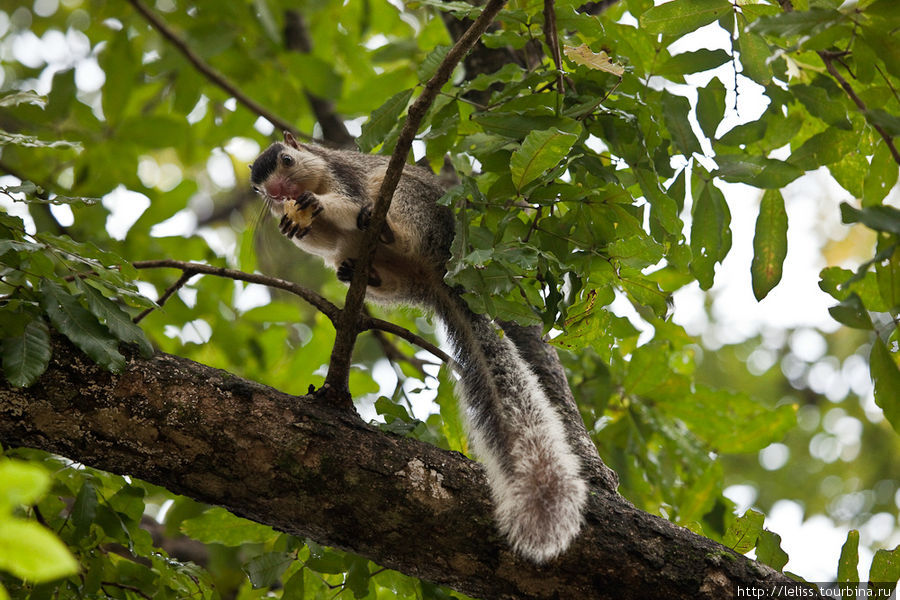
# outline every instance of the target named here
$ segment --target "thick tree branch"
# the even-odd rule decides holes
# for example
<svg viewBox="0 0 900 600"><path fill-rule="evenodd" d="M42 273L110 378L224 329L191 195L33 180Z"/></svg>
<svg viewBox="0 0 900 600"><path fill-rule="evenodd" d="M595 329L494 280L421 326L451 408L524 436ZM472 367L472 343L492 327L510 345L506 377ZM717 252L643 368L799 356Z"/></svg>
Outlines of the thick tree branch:
<svg viewBox="0 0 900 600"><path fill-rule="evenodd" d="M328 372L324 386L341 395L347 394L351 355L359 329L360 312L363 305L374 248L384 226L393 195L399 181L414 139L422 120L443 86L450 78L456 66L475 44L505 4L507 0L489 0L479 16L448 52L435 73L408 110L407 117L399 135L373 208L369 227L364 233L360 255L357 259L352 280L346 298L340 321L336 327L337 331Z"/></svg>
<svg viewBox="0 0 900 600"><path fill-rule="evenodd" d="M460 456L411 439L389 435L361 422L356 415L312 396L295 397L185 359L163 354L142 360L131 348L123 348L129 361L122 374L111 374L94 364L62 338L55 338L51 366L32 388L19 389L0 382L0 443L7 447L26 446L47 450L104 470L138 477L204 502L223 506L236 513L284 531L366 556L384 566L483 598L719 599L734 596L735 585L796 585L790 579L689 531L638 510L619 496L595 487L582 534L566 555L540 568L511 555L493 527L489 494L480 465Z"/></svg>
<svg viewBox="0 0 900 600"><path fill-rule="evenodd" d="M198 55L161 19L139 0L128 0L135 10L155 29L167 40L202 74L211 82L233 97L253 113L262 116L274 125L276 129L289 131L296 136L309 140L309 136L299 132L287 121L279 117L245 94L214 68L208 64Z"/></svg>

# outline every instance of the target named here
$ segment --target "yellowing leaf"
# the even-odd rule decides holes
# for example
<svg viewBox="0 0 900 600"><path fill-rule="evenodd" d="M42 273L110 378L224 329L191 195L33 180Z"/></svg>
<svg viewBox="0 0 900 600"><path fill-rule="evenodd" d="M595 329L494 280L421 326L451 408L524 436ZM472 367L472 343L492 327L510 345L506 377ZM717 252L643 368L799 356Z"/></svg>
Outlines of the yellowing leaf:
<svg viewBox="0 0 900 600"><path fill-rule="evenodd" d="M624 67L616 63L614 63L605 51L595 53L585 44L577 47L569 46L564 46L564 55L577 64L585 66L591 69L605 71L620 77L624 74Z"/></svg>

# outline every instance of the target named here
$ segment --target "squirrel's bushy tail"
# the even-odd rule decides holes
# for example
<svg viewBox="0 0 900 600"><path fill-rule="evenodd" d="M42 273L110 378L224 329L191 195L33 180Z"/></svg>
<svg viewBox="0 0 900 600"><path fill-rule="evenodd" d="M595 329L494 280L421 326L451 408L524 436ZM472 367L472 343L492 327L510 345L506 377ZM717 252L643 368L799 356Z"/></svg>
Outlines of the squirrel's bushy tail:
<svg viewBox="0 0 900 600"><path fill-rule="evenodd" d="M588 487L581 473L580 462L570 447L561 419L546 395L537 377L509 338L498 333L491 321L470 311L461 297L444 286L434 307L445 328L459 366L460 377L457 387L473 450L485 465L495 507L495 516L499 529L516 552L538 563L550 560L565 550L580 531Z"/></svg>

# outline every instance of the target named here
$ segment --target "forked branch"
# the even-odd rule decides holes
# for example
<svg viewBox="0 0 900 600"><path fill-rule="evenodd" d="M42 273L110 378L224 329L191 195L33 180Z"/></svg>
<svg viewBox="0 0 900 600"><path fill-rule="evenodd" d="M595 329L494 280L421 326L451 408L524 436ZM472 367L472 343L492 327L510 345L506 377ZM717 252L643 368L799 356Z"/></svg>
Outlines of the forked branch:
<svg viewBox="0 0 900 600"><path fill-rule="evenodd" d="M183 274L176 283L168 289L166 294L160 298L160 305L195 274L203 274L263 285L271 288L284 290L298 296L325 315L337 327L343 311L321 295L309 289L289 281L256 273L248 273L237 270L199 263L169 259L138 261L131 264L137 269L172 268L181 270ZM455 364L451 357L429 341L396 324L364 314L360 318L359 323L360 331L377 330L393 334L429 352L451 367ZM147 315L142 313L141 318Z"/></svg>

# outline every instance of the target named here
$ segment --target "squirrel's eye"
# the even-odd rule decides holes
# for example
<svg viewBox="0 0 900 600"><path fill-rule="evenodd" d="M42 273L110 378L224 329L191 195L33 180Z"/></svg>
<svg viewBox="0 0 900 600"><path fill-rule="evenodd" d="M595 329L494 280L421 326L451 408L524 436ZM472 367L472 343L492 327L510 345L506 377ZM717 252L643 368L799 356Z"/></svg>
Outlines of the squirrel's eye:
<svg viewBox="0 0 900 600"><path fill-rule="evenodd" d="M282 154L281 157L281 161L284 167L290 167L294 165L295 163L295 159L291 156L287 154Z"/></svg>
<svg viewBox="0 0 900 600"><path fill-rule="evenodd" d="M262 193L259 187L255 186L252 186L252 190L256 193L258 194L262 194Z"/></svg>

